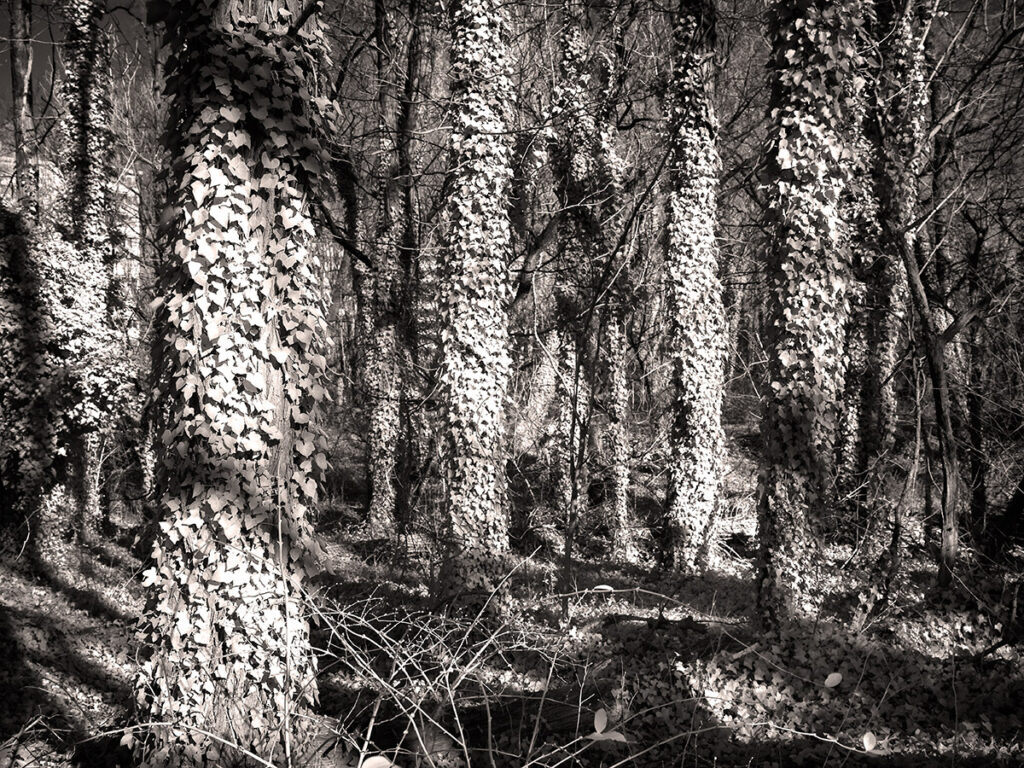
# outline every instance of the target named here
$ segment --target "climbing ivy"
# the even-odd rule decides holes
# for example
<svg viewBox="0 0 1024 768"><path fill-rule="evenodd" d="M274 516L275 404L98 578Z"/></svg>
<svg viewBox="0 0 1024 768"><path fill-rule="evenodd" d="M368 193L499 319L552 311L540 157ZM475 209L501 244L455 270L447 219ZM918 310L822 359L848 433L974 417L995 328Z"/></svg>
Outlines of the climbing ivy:
<svg viewBox="0 0 1024 768"><path fill-rule="evenodd" d="M443 592L482 592L496 585L498 556L508 549L505 466L505 402L510 369L508 346L509 257L511 238L508 207L511 178L511 144L507 133L511 93L507 8L495 0L462 0L452 5L452 132L450 140L452 188L450 198L442 318L440 379L446 405L444 428L447 441L447 504L450 532L441 585Z"/></svg>
<svg viewBox="0 0 1024 768"><path fill-rule="evenodd" d="M770 131L767 144L767 188L769 304L767 316L768 378L764 419L765 461L760 480L759 525L759 610L765 625L774 626L783 615L807 611L808 589L814 578L810 527L820 516L830 487L838 402L844 377L844 328L848 309L849 255L844 251L839 202L850 172L847 130L857 88L852 88L861 60L856 45L863 26L864 8L860 0L795 2L772 2L769 12L771 56Z"/></svg>
<svg viewBox="0 0 1024 768"><path fill-rule="evenodd" d="M560 37L561 57L551 112L554 127L549 132L549 149L557 195L564 217L560 233L555 296L561 337L556 389L559 412L553 456L558 507L566 512L571 528L588 507L590 414L598 389L592 386L602 310L607 310L604 336L608 463L611 507L607 515L614 557L624 560L635 559L628 512L629 444L626 429L627 404L625 326L629 267L628 256L614 247L623 225L623 164L617 153L614 92L618 74L616 55L598 44L598 56L589 56L584 23L585 10L575 2L563 4L564 27ZM610 19L613 39L621 35L621 28Z"/></svg>
<svg viewBox="0 0 1024 768"><path fill-rule="evenodd" d="M390 83L396 45L391 22L391 15L383 0L374 3L375 19L375 35L378 41L376 83L378 110L378 198L373 270L367 287L371 288L363 309L369 314L365 375L369 410L368 415L367 455L370 484L370 505L368 515L368 529L373 537L394 535L397 494L396 471L400 440L400 348L397 330L397 296L399 289L399 243L401 228L407 226L402 196L393 194L397 186L393 177L397 168L397 146L390 119L394 100Z"/></svg>
<svg viewBox="0 0 1024 768"><path fill-rule="evenodd" d="M726 346L726 325L721 283L718 276L718 249L715 239L717 220L716 196L721 165L717 148L717 127L711 83L715 40L715 10L709 1L682 1L675 19L672 76L667 117L670 147L669 172L670 186L667 205L668 237L665 268L670 322L668 346L672 364L673 393L667 514L675 567L692 573L707 565L720 479L724 437L721 422Z"/></svg>
<svg viewBox="0 0 1024 768"><path fill-rule="evenodd" d="M559 234L557 254L559 268L555 285L556 319L559 329L555 394L558 409L552 460L557 507L565 520L567 548L571 548L575 527L588 508L589 464L587 448L592 397L589 372L594 334L593 312L589 310L594 297L597 262L597 226L594 218L592 194L597 174L595 144L597 133L588 89L590 75L586 68L586 48L581 31L580 10L565 2L564 27L560 36L561 57L551 113L555 128L549 132L549 149L560 207L567 213Z"/></svg>
<svg viewBox="0 0 1024 768"><path fill-rule="evenodd" d="M328 54L316 15L295 29L298 8L282 2L267 4L194 0L171 7L166 23L167 87L172 99L166 141L170 156L169 262L163 272L158 326L164 329L155 399L162 404L160 503L163 517L145 580L150 595L141 639L153 652L142 666L137 695L143 721L157 722L138 747L144 763L153 766L247 764L236 746L275 764L285 764L311 728L307 714L317 695L315 667L300 590L316 563L310 520L326 461L318 411L325 398L324 317L319 294L319 266L310 246L309 197L326 160L320 145L335 107L319 94L318 74Z"/></svg>
<svg viewBox="0 0 1024 768"><path fill-rule="evenodd" d="M629 511L630 467L632 455L628 418L629 410L628 359L626 327L632 300L632 261L635 252L631 244L632 238L622 237L628 218L625 203L625 164L618 151L617 107L616 90L624 76L619 54L623 49L623 26L612 17L610 46L605 44L598 57L595 102L597 185L597 212L600 228L600 247L605 263L605 274L612 273L605 336L605 370L607 425L605 437L610 491L608 521L613 557L622 562L634 562L638 556L634 524Z"/></svg>

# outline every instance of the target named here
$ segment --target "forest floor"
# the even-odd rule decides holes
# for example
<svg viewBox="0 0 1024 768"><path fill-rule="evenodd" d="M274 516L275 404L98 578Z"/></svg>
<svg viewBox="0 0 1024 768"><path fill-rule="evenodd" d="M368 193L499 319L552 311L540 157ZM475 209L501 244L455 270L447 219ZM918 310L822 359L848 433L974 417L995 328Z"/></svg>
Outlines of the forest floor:
<svg viewBox="0 0 1024 768"><path fill-rule="evenodd" d="M936 591L934 565L912 524L907 526L904 563L888 606L865 622L859 609L870 592L869 570L851 546L830 546L821 552L818 577L825 598L819 620L789 627L776 637L759 636L750 623L755 598L754 559L753 460L742 435L733 435L725 515L713 568L701 578L667 576L651 567L614 565L586 550L573 565L571 589L561 588L560 558L552 551L525 558L509 577L510 619L506 625L437 616L428 602L429 546L418 536L399 545L367 541L353 521L353 505L338 505L323 523L332 572L318 586L321 707L333 734L322 746L331 765L357 765L361 756L384 754L398 765L609 766L971 766L1024 765L1024 638L1004 631L1021 577L965 559L954 590ZM95 546L76 545L56 557L49 574L41 578L26 555L8 551L0 561L0 766L127 766L119 729L129 721L137 647L134 624L143 607L142 564L130 551L139 520L114 518L111 540Z"/></svg>

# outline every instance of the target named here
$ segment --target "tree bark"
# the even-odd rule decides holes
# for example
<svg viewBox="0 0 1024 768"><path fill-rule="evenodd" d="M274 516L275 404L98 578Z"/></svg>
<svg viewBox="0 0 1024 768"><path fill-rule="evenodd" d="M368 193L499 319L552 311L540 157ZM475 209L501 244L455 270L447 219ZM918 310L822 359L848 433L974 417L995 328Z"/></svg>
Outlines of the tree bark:
<svg viewBox="0 0 1024 768"><path fill-rule="evenodd" d="M157 483L162 519L145 583L149 589L144 637L152 653L142 666L137 694L144 720L157 722L140 742L141 762L154 766L256 765L240 748L271 764L289 765L314 727L310 714L317 695L316 668L301 591L316 553L310 521L326 459L318 421L324 390L323 324L319 265L311 248L310 192L327 160L317 141L326 131L322 114L314 109L323 34L316 17L306 22L301 40L290 35L291 25L303 8L298 0L273 2L196 0L172 6L165 40L172 57L166 75L171 104L167 137L172 163L172 247L162 275L161 326L166 329L157 385L167 404L158 451L164 468Z"/></svg>
<svg viewBox="0 0 1024 768"><path fill-rule="evenodd" d="M712 83L716 20L711 0L682 0L674 24L673 78L668 117L671 153L669 162L668 239L665 267L670 318L669 347L672 363L672 423L669 435L670 460L668 478L667 513L674 567L685 572L699 572L708 565L718 499L724 441L721 418L726 350L725 313L718 264L716 195L721 164L717 148L717 130Z"/></svg>
<svg viewBox="0 0 1024 768"><path fill-rule="evenodd" d="M380 538L395 535L396 481L396 462L398 457L400 400L399 340L397 334L397 310L395 299L399 266L398 231L407 217L394 179L397 172L396 142L390 116L394 113L394 96L390 87L391 69L397 64L389 13L384 0L375 0L374 6L377 53L377 88L379 158L376 175L379 180L374 270L370 279L372 300L368 307L372 332L366 357L366 376L369 416L369 428L367 437L370 492L368 527L371 537Z"/></svg>
<svg viewBox="0 0 1024 768"><path fill-rule="evenodd" d="M508 10L496 0L457 0L452 6L453 130L450 142L452 186L442 309L441 362L440 382L445 403L448 533L438 588L444 596L469 595L476 602L498 586L508 542L506 475L505 403L510 372L508 347L509 257L511 246L509 199L511 176L511 149L508 132L511 93Z"/></svg>
<svg viewBox="0 0 1024 768"><path fill-rule="evenodd" d="M88 328L92 355L85 362L98 386L90 388L88 402L91 417L81 440L75 441L75 460L82 488L79 498L79 529L84 539L98 541L104 520L103 506L100 497L100 430L109 429L120 375L116 370L127 356L118 346L114 323L124 326L130 321L126 316L116 317L115 307L123 304L112 275L113 250L110 226L112 197L111 193L110 78L109 42L102 24L104 9L96 0L68 0L65 6L68 28L65 45L66 61L66 79L63 88L68 109L63 128L68 146L63 160L66 176L70 179L67 197L71 221L70 237L78 252L78 263L82 274L90 277L90 295L83 301L91 307L92 327Z"/></svg>
<svg viewBox="0 0 1024 768"><path fill-rule="evenodd" d="M843 348L847 304L848 264L840 246L842 239L838 205L850 171L842 159L847 148L843 128L852 104L848 79L859 62L855 38L865 10L859 1L795 4L780 0L769 6L772 44L770 114L772 127L768 148L769 298L767 332L768 371L763 428L766 461L761 473L758 524L760 543L758 605L762 625L774 628L788 617L806 615L815 605L809 590L816 579L812 527L821 519L831 491L837 406L845 374Z"/></svg>
<svg viewBox="0 0 1024 768"><path fill-rule="evenodd" d="M925 69L925 34L927 19L918 15L929 13L927 6L910 3L892 13L893 25L888 51L890 63L885 72L884 92L888 98L888 113L883 117L884 137L882 148L884 168L878 179L886 244L900 255L907 277L911 302L918 321L921 348L926 360L934 405L942 478L940 505L942 524L939 564L939 584L950 585L959 547L959 472L946 355L946 339L938 325L924 285L918 255L920 245L914 226L918 197L919 177L924 166L924 121L929 102Z"/></svg>
<svg viewBox="0 0 1024 768"><path fill-rule="evenodd" d="M39 175L37 143L33 109L32 69L33 65L31 0L9 0L9 8L11 29L10 54L13 122L15 151L15 196L20 208L35 218L38 214Z"/></svg>
<svg viewBox="0 0 1024 768"><path fill-rule="evenodd" d="M952 582L952 574L959 548L958 506L959 502L959 469L956 454L956 444L952 421L952 412L946 371L944 341L935 324L916 258L901 236L897 235L892 241L904 243L900 248L907 272L912 302L920 324L923 337L921 344L927 363L934 404L942 477L940 508L942 521L939 563L939 584L947 587Z"/></svg>

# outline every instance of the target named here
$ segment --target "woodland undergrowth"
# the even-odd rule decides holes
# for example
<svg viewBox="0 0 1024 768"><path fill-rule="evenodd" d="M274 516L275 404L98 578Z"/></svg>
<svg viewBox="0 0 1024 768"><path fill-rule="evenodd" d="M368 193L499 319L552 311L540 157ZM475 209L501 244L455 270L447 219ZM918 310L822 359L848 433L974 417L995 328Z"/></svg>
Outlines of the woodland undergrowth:
<svg viewBox="0 0 1024 768"><path fill-rule="evenodd" d="M684 578L657 570L652 561L626 566L601 560L601 526L589 532L588 546L574 564L572 590L558 592L560 559L537 545L511 558L505 586L513 597L507 618L458 614L429 602L432 552L428 535L412 534L387 542L369 539L357 520L358 498L338 499L320 523L328 554L327 568L307 597L315 617L313 636L319 655L318 739L296 766L628 766L706 766L1021 765L1024 676L1016 603L1021 571L967 557L953 591L935 590L933 560L912 520L905 531L905 557L887 602L872 598L870 559L848 542L822 548L817 578L822 607L817 619L788 625L775 635L761 635L750 625L754 606L753 463L734 446L726 485L727 513L719 529L714 566L702 577ZM70 545L42 578L27 554L8 544L0 570L0 685L5 693L0 710L0 766L130 765L124 743L139 732L130 722L131 682L138 654L134 623L142 608L141 562L131 551L141 520L127 513L113 520L103 545Z"/></svg>

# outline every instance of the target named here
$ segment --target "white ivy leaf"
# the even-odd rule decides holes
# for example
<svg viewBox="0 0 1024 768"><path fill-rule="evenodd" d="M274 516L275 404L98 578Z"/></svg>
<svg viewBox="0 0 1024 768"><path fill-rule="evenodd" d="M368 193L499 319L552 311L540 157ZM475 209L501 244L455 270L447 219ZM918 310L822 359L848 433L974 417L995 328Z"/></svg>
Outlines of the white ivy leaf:
<svg viewBox="0 0 1024 768"><path fill-rule="evenodd" d="M241 110L236 107L221 107L219 111L222 117L223 117L230 122L234 123L241 119L242 115Z"/></svg>
<svg viewBox="0 0 1024 768"><path fill-rule="evenodd" d="M843 678L842 674L838 672L833 672L828 676L824 682L824 686L827 688L834 688L840 684Z"/></svg>
<svg viewBox="0 0 1024 768"><path fill-rule="evenodd" d="M588 735L586 738L592 741L611 741L623 743L627 743L627 739L621 732L615 731L609 731L601 733L597 732Z"/></svg>
<svg viewBox="0 0 1024 768"><path fill-rule="evenodd" d="M250 177L249 168L245 161L239 155L235 155L229 162L229 169L235 177L243 181L248 181Z"/></svg>
<svg viewBox="0 0 1024 768"><path fill-rule="evenodd" d="M594 728L597 733L602 733L607 726L608 720L606 709L602 708L595 712L594 719Z"/></svg>
<svg viewBox="0 0 1024 768"><path fill-rule="evenodd" d="M877 746L877 739L873 732L869 731L862 736L862 741L865 751L870 752Z"/></svg>
<svg viewBox="0 0 1024 768"><path fill-rule="evenodd" d="M212 245L207 238L201 238L197 244L197 253L212 264L216 261L217 255L216 249Z"/></svg>
<svg viewBox="0 0 1024 768"><path fill-rule="evenodd" d="M222 227L226 229L230 220L230 209L228 206L218 205L219 206L214 206L209 209L210 216Z"/></svg>
<svg viewBox="0 0 1024 768"><path fill-rule="evenodd" d="M264 376L257 372L248 372L244 379L244 386L251 392L255 394L262 392L266 386L266 382Z"/></svg>
<svg viewBox="0 0 1024 768"><path fill-rule="evenodd" d="M614 591L614 589L611 585L602 584L596 586L592 588L592 591L599 592L610 591Z"/></svg>
<svg viewBox="0 0 1024 768"><path fill-rule="evenodd" d="M375 755L362 762L360 768L390 768L395 765L390 759L382 755Z"/></svg>
<svg viewBox="0 0 1024 768"><path fill-rule="evenodd" d="M190 275L194 282L201 287L205 287L207 284L207 278L204 270L198 263L194 261L187 262L187 268Z"/></svg>

